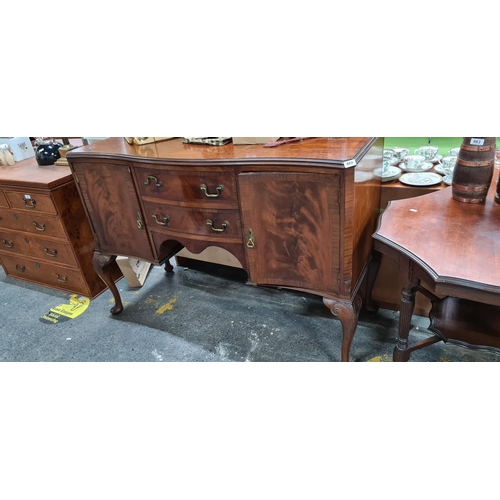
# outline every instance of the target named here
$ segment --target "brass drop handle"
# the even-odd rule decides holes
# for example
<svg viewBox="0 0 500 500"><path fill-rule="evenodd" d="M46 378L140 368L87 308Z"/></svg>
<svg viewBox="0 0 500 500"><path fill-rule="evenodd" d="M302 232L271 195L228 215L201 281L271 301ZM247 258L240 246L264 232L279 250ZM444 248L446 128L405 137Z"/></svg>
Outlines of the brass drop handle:
<svg viewBox="0 0 500 500"><path fill-rule="evenodd" d="M44 250L47 255L51 257L56 257L57 255L57 251L55 248L51 253L47 247L44 247Z"/></svg>
<svg viewBox="0 0 500 500"><path fill-rule="evenodd" d="M204 192L205 196L211 198L218 197L223 190L224 190L224 186L221 184L216 187L216 189L217 193L215 194L208 193L207 188L208 187L204 184L201 184L200 186L200 190L201 190Z"/></svg>
<svg viewBox="0 0 500 500"><path fill-rule="evenodd" d="M61 276L58 274L56 274L56 277L58 281L65 283L67 282L67 276Z"/></svg>
<svg viewBox="0 0 500 500"><path fill-rule="evenodd" d="M159 179L154 176L148 176L145 182L144 183L145 185L149 185L150 184L150 180L154 181L157 187L162 187L162 182L158 180Z"/></svg>
<svg viewBox="0 0 500 500"><path fill-rule="evenodd" d="M226 228L228 228L230 225L228 221L227 220L223 221L222 226L222 228L217 228L213 227L213 223L209 218L206 222L207 226L211 226L211 229L215 232L224 232Z"/></svg>
<svg viewBox="0 0 500 500"><path fill-rule="evenodd" d="M36 205L36 200L34 199L26 199L27 198L23 199L23 201L24 204L27 208L34 209Z"/></svg>
<svg viewBox="0 0 500 500"><path fill-rule="evenodd" d="M25 266L20 266L16 264L15 266L16 270L20 272L24 272L25 270Z"/></svg>
<svg viewBox="0 0 500 500"><path fill-rule="evenodd" d="M255 246L254 234L252 228L249 228L247 232L247 247L250 248L254 248Z"/></svg>
<svg viewBox="0 0 500 500"><path fill-rule="evenodd" d="M170 217L171 216L167 215L163 217L163 221L159 220L160 217L156 214L152 214L152 216L155 220L157 224L164 226L170 221Z"/></svg>
<svg viewBox="0 0 500 500"><path fill-rule="evenodd" d="M45 224L43 224L39 227L36 221L34 221L33 224L37 230L41 231L45 231L46 227Z"/></svg>
<svg viewBox="0 0 500 500"><path fill-rule="evenodd" d="M13 248L14 244L12 240L11 239L8 243L5 239L2 239L2 243L3 243L5 247L9 248Z"/></svg>

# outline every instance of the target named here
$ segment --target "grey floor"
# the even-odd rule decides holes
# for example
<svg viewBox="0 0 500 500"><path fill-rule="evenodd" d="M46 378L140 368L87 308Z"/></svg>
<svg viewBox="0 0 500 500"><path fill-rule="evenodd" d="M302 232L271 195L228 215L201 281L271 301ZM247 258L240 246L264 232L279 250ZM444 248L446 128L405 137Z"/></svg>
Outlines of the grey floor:
<svg viewBox="0 0 500 500"><path fill-rule="evenodd" d="M54 308L70 304L70 294L8 278L0 266L0 361L7 362L184 362L340 362L341 326L318 297L292 291L246 285L244 271L226 267L194 263L190 268L175 266L173 273L165 273L162 267L152 267L142 288L131 288L123 278L118 283L125 309L120 315L112 316L109 311L114 302L109 289L93 300L79 316L70 319L61 315L55 323L46 319ZM351 362L392 361L392 352L396 341L398 314L394 311L381 309L376 314L361 310L357 331L351 349ZM495 354L470 350L442 342L413 353L410 362L481 361L498 361L500 357ZM412 323L411 340L426 338L429 319L414 315Z"/></svg>

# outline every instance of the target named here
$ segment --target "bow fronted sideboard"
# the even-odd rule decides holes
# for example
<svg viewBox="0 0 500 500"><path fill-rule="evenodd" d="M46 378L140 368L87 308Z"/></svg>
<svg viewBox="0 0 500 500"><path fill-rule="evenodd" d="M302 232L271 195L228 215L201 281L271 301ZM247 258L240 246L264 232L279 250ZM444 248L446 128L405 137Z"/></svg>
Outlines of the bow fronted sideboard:
<svg viewBox="0 0 500 500"><path fill-rule="evenodd" d="M69 151L67 157L94 234L96 250L93 259L94 268L112 291L116 302L111 313L118 314L124 309L119 294L109 270L117 255L132 257L165 266L166 271L173 271L168 260L183 248L197 254L211 246L223 248L236 257L247 272L249 283L293 289L321 296L324 303L342 323L342 360L347 362L363 296L369 296L361 286L367 272L373 245L371 236L375 230L380 207L381 178L375 172L382 167L383 138L308 138L302 141L266 148L261 145L233 145L215 146L184 143L181 138L144 145L131 145L123 138L111 138Z"/></svg>

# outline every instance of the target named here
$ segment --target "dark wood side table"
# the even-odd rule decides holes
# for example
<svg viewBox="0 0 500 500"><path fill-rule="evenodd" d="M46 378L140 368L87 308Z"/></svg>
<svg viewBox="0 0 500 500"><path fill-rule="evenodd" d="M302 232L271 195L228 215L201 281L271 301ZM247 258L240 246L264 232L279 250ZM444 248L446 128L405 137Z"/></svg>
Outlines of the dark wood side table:
<svg viewBox="0 0 500 500"><path fill-rule="evenodd" d="M493 201L499 171L495 171L495 175L486 200L483 204L462 203L452 199L451 190L445 189L415 198L390 202L380 218L378 230L374 233L375 249L395 260L399 266L401 298L398 341L394 351L394 361L408 361L412 352L439 341L454 343L472 348L500 352L500 206ZM409 343L409 333L415 302L415 292L420 292L430 298L433 306L430 315L432 336L414 344Z"/></svg>
<svg viewBox="0 0 500 500"><path fill-rule="evenodd" d="M382 256L377 276L373 287L372 298L378 307L394 310L399 310L400 296L400 292L393 286L394 282L398 280L399 270L397 263L386 256ZM451 187L443 183L431 186L413 186L405 185L398 180L383 183L381 190L381 203L380 207L383 211L391 201L412 198L440 190L445 189L451 189ZM418 294L416 298L414 314L422 316L427 316L431 308L430 300L422 294Z"/></svg>

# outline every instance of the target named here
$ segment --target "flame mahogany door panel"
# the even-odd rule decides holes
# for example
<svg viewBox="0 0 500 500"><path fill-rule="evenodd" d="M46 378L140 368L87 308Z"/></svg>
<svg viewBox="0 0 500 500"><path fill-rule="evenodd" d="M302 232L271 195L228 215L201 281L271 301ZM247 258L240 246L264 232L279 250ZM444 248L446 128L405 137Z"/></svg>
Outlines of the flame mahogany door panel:
<svg viewBox="0 0 500 500"><path fill-rule="evenodd" d="M246 173L238 175L238 180L248 266L250 281L257 284L286 286L318 292L335 293L339 291L340 251L340 176L336 174L329 175L302 173L267 173Z"/></svg>
<svg viewBox="0 0 500 500"><path fill-rule="evenodd" d="M140 207L130 170L129 165L109 162L86 162L74 161L72 166L77 176L81 191L81 195L87 210L96 238L96 251L106 254L125 255L151 261L155 260L145 226L145 220Z"/></svg>

